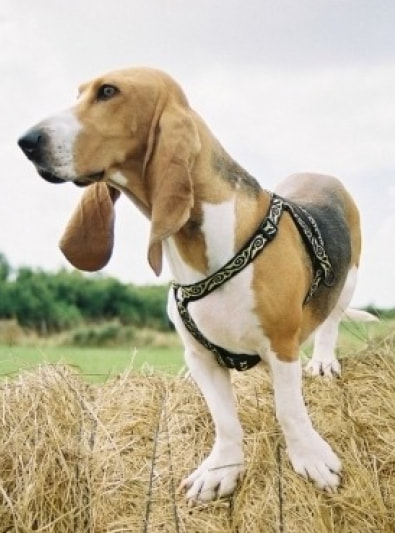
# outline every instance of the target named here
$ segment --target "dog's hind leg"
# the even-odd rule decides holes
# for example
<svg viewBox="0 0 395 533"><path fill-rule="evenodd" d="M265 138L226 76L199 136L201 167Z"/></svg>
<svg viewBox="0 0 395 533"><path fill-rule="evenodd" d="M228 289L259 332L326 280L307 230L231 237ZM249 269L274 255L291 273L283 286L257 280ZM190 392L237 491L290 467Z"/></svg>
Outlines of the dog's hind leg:
<svg viewBox="0 0 395 533"><path fill-rule="evenodd" d="M338 335L339 324L352 298L355 289L357 278L357 267L352 267L349 271L345 284L335 307L327 318L317 329L315 334L313 354L311 359L306 367L307 373L313 376L317 376L321 375L329 377L341 374L341 367L336 355L336 347Z"/></svg>

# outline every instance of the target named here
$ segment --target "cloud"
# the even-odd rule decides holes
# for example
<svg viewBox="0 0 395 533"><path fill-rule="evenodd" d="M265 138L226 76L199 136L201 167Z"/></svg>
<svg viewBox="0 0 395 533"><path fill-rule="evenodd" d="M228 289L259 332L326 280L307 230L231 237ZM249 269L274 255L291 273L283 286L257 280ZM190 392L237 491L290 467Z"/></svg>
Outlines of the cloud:
<svg viewBox="0 0 395 533"><path fill-rule="evenodd" d="M121 66L146 64L167 70L181 83L191 103L231 155L257 177L265 187L272 188L280 178L295 171L312 170L338 175L352 192L361 208L365 238L363 264L356 302L393 306L395 301L395 283L389 268L395 261L395 249L387 244L394 231L394 215L395 71L395 4L390 0L375 2L368 0L297 0L254 0L247 5L235 0L225 2L168 0L161 2L150 0L115 0L110 4L91 0L60 2L3 0L0 22L0 114L6 127L0 128L0 164L3 171L0 205L0 248L14 265L33 264L51 269L66 264L56 246L64 225L80 194L78 188L50 186L38 178L31 164L22 157L16 145L16 138L34 122L72 103L79 83L100 73ZM117 205L116 246L114 256L106 271L136 282L156 281L146 262L147 220L125 200Z"/></svg>
<svg viewBox="0 0 395 533"><path fill-rule="evenodd" d="M251 160L255 170L265 180L265 170L269 171L269 180L296 170L316 169L324 172L337 174L347 179L377 169L378 163L381 172L393 169L393 148L395 141L395 101L393 96L395 89L395 66L380 67L315 69L309 72L291 71L277 72L264 69L242 68L208 72L209 84L204 80L195 79L187 80L188 93L192 102L209 122L217 126L217 134L232 152Z"/></svg>

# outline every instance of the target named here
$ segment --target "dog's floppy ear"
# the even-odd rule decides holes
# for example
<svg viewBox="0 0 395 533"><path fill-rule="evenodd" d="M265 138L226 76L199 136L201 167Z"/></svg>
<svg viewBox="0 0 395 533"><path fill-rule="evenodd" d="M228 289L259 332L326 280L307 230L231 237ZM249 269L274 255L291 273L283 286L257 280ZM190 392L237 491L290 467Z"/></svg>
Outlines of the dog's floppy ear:
<svg viewBox="0 0 395 533"><path fill-rule="evenodd" d="M148 252L148 260L156 275L160 274L162 267L162 241L179 230L188 220L193 203L193 185L191 177L191 171L196 157L201 147L198 132L189 108L186 103L171 103L166 106L159 119L152 127L148 147L153 147L150 158L146 165L146 177L148 181L152 208L151 215L151 228Z"/></svg>
<svg viewBox="0 0 395 533"><path fill-rule="evenodd" d="M88 186L67 225L59 244L61 250L70 263L78 269L88 271L95 271L104 267L110 259L113 247L114 211L113 205L121 193L105 183L96 183Z"/></svg>

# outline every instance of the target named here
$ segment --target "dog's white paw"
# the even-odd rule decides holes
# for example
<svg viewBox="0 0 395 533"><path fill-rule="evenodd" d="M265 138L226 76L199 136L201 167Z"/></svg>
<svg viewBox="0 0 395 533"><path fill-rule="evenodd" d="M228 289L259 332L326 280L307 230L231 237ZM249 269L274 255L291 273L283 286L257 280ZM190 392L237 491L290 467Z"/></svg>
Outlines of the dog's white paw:
<svg viewBox="0 0 395 533"><path fill-rule="evenodd" d="M311 479L318 488L331 492L336 492L340 484L341 463L339 459L327 442L320 437L317 433L314 433L313 438L306 437L302 443L295 443L292 447L288 447L288 455L295 472L307 478Z"/></svg>
<svg viewBox="0 0 395 533"><path fill-rule="evenodd" d="M214 450L212 452L195 471L181 482L179 489L186 490L186 497L190 505L199 502L207 502L222 497L228 496L233 493L239 480L242 476L244 471L244 460L242 451L236 448L233 452L219 453Z"/></svg>
<svg viewBox="0 0 395 533"><path fill-rule="evenodd" d="M319 376L330 377L339 377L341 374L341 366L339 362L336 358L329 360L320 360L316 358L312 358L308 363L305 368L306 373L313 377Z"/></svg>

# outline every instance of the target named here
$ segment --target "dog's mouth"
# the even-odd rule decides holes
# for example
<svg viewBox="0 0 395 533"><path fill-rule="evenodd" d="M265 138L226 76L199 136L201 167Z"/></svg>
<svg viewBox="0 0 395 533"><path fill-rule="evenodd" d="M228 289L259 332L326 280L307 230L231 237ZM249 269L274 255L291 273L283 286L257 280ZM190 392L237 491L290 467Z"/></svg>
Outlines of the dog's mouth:
<svg viewBox="0 0 395 533"><path fill-rule="evenodd" d="M48 182L56 184L71 182L80 187L85 187L93 183L100 181L104 178L104 171L93 173L86 176L82 176L73 179L69 178L62 178L47 170L41 168L37 168L38 172L40 176Z"/></svg>

